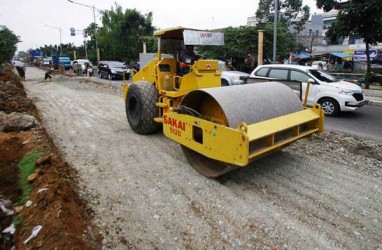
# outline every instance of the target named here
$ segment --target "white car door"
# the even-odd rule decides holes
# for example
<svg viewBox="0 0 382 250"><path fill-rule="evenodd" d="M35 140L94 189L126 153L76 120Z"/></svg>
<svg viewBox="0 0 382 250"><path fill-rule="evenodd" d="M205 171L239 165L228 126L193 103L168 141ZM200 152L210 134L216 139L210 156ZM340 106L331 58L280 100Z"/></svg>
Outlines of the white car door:
<svg viewBox="0 0 382 250"><path fill-rule="evenodd" d="M307 82L310 77L309 76L309 75L303 72L295 70L291 70L290 73L290 80L295 81L301 81L302 83L302 102L306 101L305 100L305 95L307 86ZM309 106L313 106L316 102L316 98L317 90L319 87L319 85L317 84L310 84L308 99L307 105Z"/></svg>

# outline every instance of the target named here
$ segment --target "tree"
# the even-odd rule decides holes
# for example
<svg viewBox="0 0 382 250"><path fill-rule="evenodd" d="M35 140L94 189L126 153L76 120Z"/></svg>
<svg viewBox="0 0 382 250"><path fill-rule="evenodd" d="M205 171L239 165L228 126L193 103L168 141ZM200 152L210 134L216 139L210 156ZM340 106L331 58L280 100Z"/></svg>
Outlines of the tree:
<svg viewBox="0 0 382 250"><path fill-rule="evenodd" d="M214 58L224 60L232 56L239 56L246 57L248 53L256 55L258 50L258 30L256 27L248 26L242 26L238 27L229 27L223 30L225 43L224 46L198 46L197 51L206 58ZM293 50L297 49L294 39L289 38L293 36L288 28L282 24L278 24L278 39L277 50L282 57L287 56L288 48ZM273 44L273 23L267 23L262 28L264 31L264 58L272 58Z"/></svg>
<svg viewBox="0 0 382 250"><path fill-rule="evenodd" d="M44 47L40 46L39 50L42 51L44 57L51 57L52 55L56 55L60 54L60 47L57 45L46 45L42 46ZM66 44L61 44L62 50L62 54L68 55L70 56L72 55L74 50L77 50L77 47L70 43Z"/></svg>
<svg viewBox="0 0 382 250"><path fill-rule="evenodd" d="M293 27L297 34L302 30L304 25L309 18L310 14L310 8L306 5L302 7L302 0L279 0L279 14L278 21L284 24L288 27ZM274 21L275 5L274 0L259 0L259 7L256 12L256 16L260 23L269 23Z"/></svg>
<svg viewBox="0 0 382 250"><path fill-rule="evenodd" d="M20 58L26 58L28 54L28 53L24 51L21 51L17 52L17 57Z"/></svg>
<svg viewBox="0 0 382 250"><path fill-rule="evenodd" d="M85 33L86 31L88 37L91 39L86 41L87 45L87 47L88 59L93 62L96 62L97 60L96 47L96 36L95 36L98 29L98 27L96 23L92 23L85 29ZM78 48L80 52L81 55L83 50L84 52L85 50L84 46L80 46L80 48ZM82 57L85 58L85 56Z"/></svg>
<svg viewBox="0 0 382 250"><path fill-rule="evenodd" d="M20 41L19 37L15 35L12 31L7 28L6 26L0 25L0 64L3 63L11 61L17 49L16 43L20 42Z"/></svg>
<svg viewBox="0 0 382 250"><path fill-rule="evenodd" d="M323 8L325 12L334 9L332 8L340 9L336 19L329 29L327 33L331 40L333 40L339 37L347 36L356 34L362 37L366 45L367 65L367 70L365 76L365 88L369 88L371 74L370 58L369 51L370 45L382 42L382 7L381 0L350 0L347 2L341 4L340 1L332 0L317 0L316 3L318 8Z"/></svg>
<svg viewBox="0 0 382 250"><path fill-rule="evenodd" d="M218 59L225 60L231 55L245 54L249 52L253 52L257 51L257 32L255 27L247 26L241 26L236 28L232 27L229 27L223 30L224 36L224 46L198 46L197 50L203 57L210 58L214 58Z"/></svg>
<svg viewBox="0 0 382 250"><path fill-rule="evenodd" d="M145 41L149 49L153 48L154 42L152 36L154 29L152 25L152 14L151 12L145 15L140 14L136 9L127 9L123 12L121 6L115 4L115 9L111 7L111 10L106 10L102 12L102 26L97 33L97 40L101 49L101 54L103 58L125 61L138 59L139 52L142 52L142 43Z"/></svg>

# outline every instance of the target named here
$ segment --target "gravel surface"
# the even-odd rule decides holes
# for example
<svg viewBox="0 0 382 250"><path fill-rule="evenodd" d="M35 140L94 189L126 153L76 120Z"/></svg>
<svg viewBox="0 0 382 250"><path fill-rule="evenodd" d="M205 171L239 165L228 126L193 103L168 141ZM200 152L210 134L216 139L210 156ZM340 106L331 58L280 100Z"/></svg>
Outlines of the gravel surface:
<svg viewBox="0 0 382 250"><path fill-rule="evenodd" d="M25 85L29 97L33 99L42 116L44 126L69 163L79 171L81 195L94 211L95 221L104 237L102 249L124 249L128 248L147 249L363 249L382 249L382 144L371 140L365 140L344 134L326 133L310 140L301 140L286 149L257 161L250 166L230 173L216 180L203 177L193 170L182 153L180 146L158 133L150 136L142 136L134 133L127 123L121 91L113 87L56 76L52 82L41 82L44 71L29 67L26 74L29 80Z"/></svg>

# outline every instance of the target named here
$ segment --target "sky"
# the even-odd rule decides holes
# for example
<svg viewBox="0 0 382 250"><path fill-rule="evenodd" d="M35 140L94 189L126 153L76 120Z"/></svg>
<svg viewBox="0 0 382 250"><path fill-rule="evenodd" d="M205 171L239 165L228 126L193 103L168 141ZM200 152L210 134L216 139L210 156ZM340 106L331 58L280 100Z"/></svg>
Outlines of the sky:
<svg viewBox="0 0 382 250"><path fill-rule="evenodd" d="M4 25L18 36L22 42L18 43L18 51L25 51L46 45L64 43L73 43L77 46L83 44L84 39L80 30L86 28L94 19L92 8L72 3L67 0L0 0L0 25ZM236 27L247 24L247 17L254 16L258 6L258 0L240 0L227 4L222 1L210 0L211 1L201 0L183 1L173 0L72 0L75 2L95 7L100 10L109 10L117 4L122 6L123 10L128 9L136 9L142 14L153 12L153 26L160 28L165 28L177 26L181 26L199 29L213 29L231 26ZM303 0L303 5L307 5L311 8L310 13L322 13L315 7L315 0ZM70 35L70 28L72 27L80 31L74 37ZM101 24L100 18L101 14L97 11L95 11L97 25Z"/></svg>

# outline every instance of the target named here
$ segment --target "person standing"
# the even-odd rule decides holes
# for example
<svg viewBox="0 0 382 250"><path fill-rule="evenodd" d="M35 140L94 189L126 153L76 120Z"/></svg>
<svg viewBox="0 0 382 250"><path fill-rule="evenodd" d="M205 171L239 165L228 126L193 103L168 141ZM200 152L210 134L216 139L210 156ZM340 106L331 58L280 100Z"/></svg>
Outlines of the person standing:
<svg viewBox="0 0 382 250"><path fill-rule="evenodd" d="M49 81L52 81L53 74L53 70L51 69L49 69L45 74L45 79L44 77L45 81L49 78Z"/></svg>
<svg viewBox="0 0 382 250"><path fill-rule="evenodd" d="M25 80L25 76L26 68L23 66L16 66L16 69L21 79Z"/></svg>

